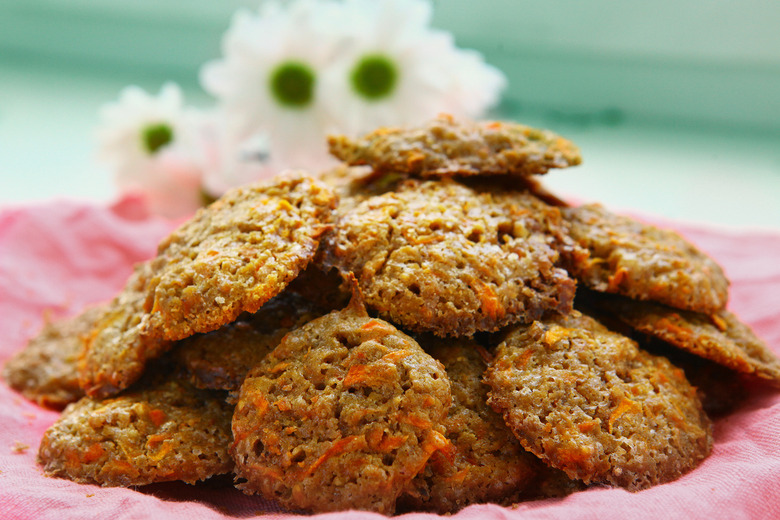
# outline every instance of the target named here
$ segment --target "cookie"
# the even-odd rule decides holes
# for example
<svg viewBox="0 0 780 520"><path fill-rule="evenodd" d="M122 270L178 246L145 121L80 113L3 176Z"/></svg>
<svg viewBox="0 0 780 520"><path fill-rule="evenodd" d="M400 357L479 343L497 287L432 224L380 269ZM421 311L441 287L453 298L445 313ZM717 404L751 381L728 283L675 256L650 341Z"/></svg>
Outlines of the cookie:
<svg viewBox="0 0 780 520"><path fill-rule="evenodd" d="M780 389L780 360L752 330L732 313L724 309L712 314L706 314L680 310L649 302L641 302L625 299L607 299L604 303L617 317L639 332L645 333L698 356L708 359L738 372L755 376Z"/></svg>
<svg viewBox="0 0 780 520"><path fill-rule="evenodd" d="M485 381L491 387L489 403L504 419L525 448L549 464L586 483L600 482L635 490L674 480L695 467L710 453L712 441L711 422L703 410L695 389L689 384L681 370L671 365L665 358L653 356L639 349L636 343L628 338L610 331L593 319L574 311L572 315L516 328L497 349L494 362L486 372Z"/></svg>
<svg viewBox="0 0 780 520"><path fill-rule="evenodd" d="M614 214L597 204L576 207L561 208L562 215L571 223L570 234L590 254L586 255L575 254L567 257L567 268L578 280L596 291L620 294L635 299L656 301L674 307L702 312L716 312L727 304L729 282L720 266L676 233L639 222L628 217Z"/></svg>
<svg viewBox="0 0 780 520"><path fill-rule="evenodd" d="M314 256L337 200L333 192L321 183L301 174L291 173L268 182L255 184L232 190L206 208L202 209L160 244L157 257L142 265L110 305L110 310L98 324L83 353L80 368L80 383L90 397L106 397L126 388L140 377L147 361L170 349L175 341L199 332L206 333L234 320L243 312L255 312L268 300L279 293L304 269Z"/></svg>
<svg viewBox="0 0 780 520"><path fill-rule="evenodd" d="M233 420L234 442L231 449L238 477L246 480L238 486L247 493L259 493L289 508L318 512L358 509L390 514L394 510L397 497L436 451L450 449L441 424L450 405L450 386L443 367L421 349L415 341L387 322L369 317L360 303L354 299L346 309L325 315L289 333L275 350L250 372L242 385Z"/></svg>
<svg viewBox="0 0 780 520"><path fill-rule="evenodd" d="M141 389L102 401L86 397L68 406L59 420L45 432L37 457L46 475L65 478L82 483L91 483L106 486L136 486L159 482L177 480L193 483L218 474L230 473L233 465L229 455L231 409L219 395L198 390L183 381L169 380L150 384Z"/></svg>
<svg viewBox="0 0 780 520"><path fill-rule="evenodd" d="M104 398L117 393L140 378L148 361L158 357L171 348L173 342L151 335L149 327L149 316L146 311L147 291L154 272L151 261L138 264L122 290L107 306L97 320L93 329L83 342L82 350L79 355L79 384L89 396L96 398Z"/></svg>
<svg viewBox="0 0 780 520"><path fill-rule="evenodd" d="M368 199L340 216L334 230L323 239L323 262L346 273L354 273L368 305L383 317L414 331L431 332L440 336L469 336L478 331L492 331L511 323L533 321L549 310L565 313L571 308L575 283L557 264L565 239L559 209L548 206L526 192L480 193L455 182L408 180L395 191Z"/></svg>
<svg viewBox="0 0 780 520"><path fill-rule="evenodd" d="M578 148L571 142L550 131L531 128L520 124L499 121L481 122L460 121L445 115L417 128L381 128L355 140L345 136L330 136L328 142L331 154L350 165L369 165L376 171L394 171L427 176L497 174L527 175L544 173L553 168L563 168L580 164L581 156Z"/></svg>
<svg viewBox="0 0 780 520"><path fill-rule="evenodd" d="M87 308L79 315L46 324L38 335L32 338L24 349L8 360L3 369L3 376L10 386L21 393L28 399L48 408L61 409L70 403L78 400L85 394L79 385L77 371L79 355L82 349L83 338L91 331L97 319L104 314L105 304Z"/></svg>
<svg viewBox="0 0 780 520"><path fill-rule="evenodd" d="M260 183L231 190L211 205L198 211L194 217L175 231L160 244L154 264L156 273L150 292L150 325L168 340L178 340L199 332L208 332L233 321L243 312L255 312L268 300L282 291L308 264L316 252L321 234L327 229L331 214L337 203L337 197L326 185L302 174L292 173L267 183Z"/></svg>
<svg viewBox="0 0 780 520"><path fill-rule="evenodd" d="M422 343L426 351L444 365L452 390L452 403L444 425L453 449L434 453L422 473L415 478L404 500L406 508L415 510L426 509L443 513L453 513L472 503L498 503L509 504L515 502L535 484L543 465L531 454L526 452L504 423L502 418L487 405L488 387L481 382L486 365L472 340L461 339L453 341L426 341Z"/></svg>
<svg viewBox="0 0 780 520"><path fill-rule="evenodd" d="M325 314L307 300L291 292L284 292L269 301L257 313L241 315L236 321L226 325L215 331L187 338L179 342L173 356L184 369L192 383L199 388L234 391L239 389L247 373L278 345L285 334L303 324Z"/></svg>
<svg viewBox="0 0 780 520"><path fill-rule="evenodd" d="M641 348L653 354L665 357L675 366L680 368L684 371L686 378L696 389L705 412L712 418L722 417L735 410L748 398L749 393L746 384L746 379L742 374L715 362L693 354L662 341L645 335L638 335L637 340Z"/></svg>

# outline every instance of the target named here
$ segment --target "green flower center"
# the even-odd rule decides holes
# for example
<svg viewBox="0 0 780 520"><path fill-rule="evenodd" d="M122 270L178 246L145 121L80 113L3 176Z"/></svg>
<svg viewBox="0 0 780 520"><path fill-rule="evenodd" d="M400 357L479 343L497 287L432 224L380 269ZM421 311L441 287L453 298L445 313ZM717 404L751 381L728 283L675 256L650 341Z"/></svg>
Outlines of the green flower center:
<svg viewBox="0 0 780 520"><path fill-rule="evenodd" d="M363 56L352 69L350 77L353 89L361 96L369 100L374 101L390 96L395 89L398 79L398 69L395 63L386 56L375 54Z"/></svg>
<svg viewBox="0 0 780 520"><path fill-rule="evenodd" d="M170 143L173 139L173 130L170 125L163 123L158 123L143 128L141 137L144 149L151 155L153 155L158 152L161 148Z"/></svg>
<svg viewBox="0 0 780 520"><path fill-rule="evenodd" d="M314 71L305 63L290 61L278 65L270 75L270 90L275 100L281 105L291 108L304 108L312 102L314 95L314 89L316 78Z"/></svg>

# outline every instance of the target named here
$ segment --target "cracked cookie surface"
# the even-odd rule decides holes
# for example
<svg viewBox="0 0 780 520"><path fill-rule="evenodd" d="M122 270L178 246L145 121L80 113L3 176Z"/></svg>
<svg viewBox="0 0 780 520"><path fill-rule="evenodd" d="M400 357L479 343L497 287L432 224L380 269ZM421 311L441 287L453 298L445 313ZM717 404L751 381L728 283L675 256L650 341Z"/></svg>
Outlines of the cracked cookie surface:
<svg viewBox="0 0 780 520"><path fill-rule="evenodd" d="M624 336L610 331L593 319L574 311L572 315L516 328L497 349L495 359L486 373L485 380L491 387L490 406L503 415L505 421L525 447L549 464L586 483L601 482L634 490L673 480L697 466L710 452L712 444L711 422L704 412L694 387L689 384L681 370L673 366L664 358L651 355L639 349L636 343Z"/></svg>
<svg viewBox="0 0 780 520"><path fill-rule="evenodd" d="M411 479L421 471L432 454L449 446L441 425L450 404L450 386L443 367L421 349L415 341L385 321L369 317L360 303L353 300L348 307L317 319L288 334L276 349L251 371L242 385L233 421L234 444L231 451L236 461L238 476L247 480L238 486L247 493L257 492L292 509L323 511L361 509L390 514L394 511L396 499Z"/></svg>
<svg viewBox="0 0 780 520"><path fill-rule="evenodd" d="M521 175L542 174L553 168L563 168L580 164L582 159L579 150L573 143L550 131L532 128L521 124L497 121L481 122L459 121L449 116L442 116L418 128L380 128L360 138L352 139L345 136L333 136L329 138L329 147L333 155L351 165L369 165L378 171L393 171L430 176L453 175L506 174Z"/></svg>
<svg viewBox="0 0 780 520"><path fill-rule="evenodd" d="M232 470L233 463L229 456L231 409L219 395L198 390L182 380L155 381L144 388L104 400L97 400L87 397L69 405L59 420L46 431L40 445L38 459L47 475L67 478L76 482L125 487L175 480L194 483L214 475L228 473Z"/></svg>
<svg viewBox="0 0 780 520"><path fill-rule="evenodd" d="M82 350L85 337L91 332L96 322L104 314L106 303L88 308L78 315L45 324L41 332L30 340L25 348L8 360L3 369L3 376L9 385L27 398L45 407L59 409L83 397L84 392L79 385L78 374L78 358Z"/></svg>
<svg viewBox="0 0 780 520"><path fill-rule="evenodd" d="M486 365L475 342L467 339L449 340L420 339L426 351L444 365L452 390L452 403L444 423L452 448L446 452L437 452L431 458L423 471L413 480L405 498L405 506L415 510L426 509L436 511L441 514L453 513L472 503L512 503L528 492L543 471L543 466L536 457L526 451L504 423L502 417L487 405L488 387L481 382Z"/></svg>
<svg viewBox="0 0 780 520"><path fill-rule="evenodd" d="M567 269L583 283L596 291L621 294L635 299L656 301L674 307L702 312L714 312L725 307L728 297L728 280L718 264L676 233L637 221L629 217L614 214L597 203L575 207L561 208L562 216L571 223L570 229L571 237L590 253L586 255L572 255L567 260Z"/></svg>
<svg viewBox="0 0 780 520"><path fill-rule="evenodd" d="M455 182L407 180L395 191L372 197L340 215L334 230L323 240L324 264L355 274L368 305L384 317L415 331L429 331L439 335L467 336L479 331L491 331L514 322L531 322L549 310L567 313L571 306L576 283L558 266L559 250L566 241L558 208L550 207L527 192L480 193Z"/></svg>

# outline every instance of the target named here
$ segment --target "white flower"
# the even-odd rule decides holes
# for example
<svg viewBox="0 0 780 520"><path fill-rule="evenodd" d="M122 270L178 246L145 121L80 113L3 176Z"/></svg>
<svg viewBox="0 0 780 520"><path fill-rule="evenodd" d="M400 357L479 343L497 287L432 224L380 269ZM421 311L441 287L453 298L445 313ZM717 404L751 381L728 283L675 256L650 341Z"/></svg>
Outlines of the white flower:
<svg viewBox="0 0 780 520"><path fill-rule="evenodd" d="M156 97L135 86L124 88L117 102L106 105L101 111L101 123L98 130L99 148L98 155L114 169L118 186L125 192L138 192L146 198L150 211L168 217L179 217L189 214L202 205L201 182L204 165L203 152L207 149L201 131L204 117L193 109L184 109L180 88L170 83L163 86Z"/></svg>
<svg viewBox="0 0 780 520"><path fill-rule="evenodd" d="M225 120L225 141L228 146L241 147L246 139L263 132L273 140L273 154L278 163L291 167L319 167L327 156L324 137L334 126L333 116L321 94L321 73L330 63L338 42L331 31L335 16L335 3L324 1L300 0L283 6L277 2L265 3L257 15L244 11L237 13L223 40L223 59L205 65L201 72L201 80L205 89L217 98Z"/></svg>
<svg viewBox="0 0 780 520"><path fill-rule="evenodd" d="M350 30L350 40L323 79L323 95L338 107L343 131L354 134L372 130L378 126L417 124L445 112L458 116L476 117L498 100L500 92L505 87L505 79L499 71L487 65L476 52L458 50L450 33L431 29L430 22L432 11L431 4L423 0L346 0L343 5L342 25Z"/></svg>

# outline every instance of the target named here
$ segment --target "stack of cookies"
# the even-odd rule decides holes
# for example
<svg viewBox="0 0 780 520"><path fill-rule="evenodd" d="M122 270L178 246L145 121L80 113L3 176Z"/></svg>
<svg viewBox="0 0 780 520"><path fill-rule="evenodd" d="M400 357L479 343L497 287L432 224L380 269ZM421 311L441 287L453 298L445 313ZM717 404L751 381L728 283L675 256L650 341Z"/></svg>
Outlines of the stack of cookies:
<svg viewBox="0 0 780 520"><path fill-rule="evenodd" d="M592 485L617 486L634 491L673 480L698 466L712 448L711 414L726 414L738 405L748 379L780 387L780 360L726 308L729 283L720 266L677 234L611 213L599 205L571 207L539 185L539 174L580 163L579 149L558 135L512 123L458 121L444 116L416 129L380 129L358 139L331 137L329 146L342 165L317 176L291 171L269 181L233 190L194 216L160 243L156 257L139 265L116 298L66 321L51 323L4 367L4 377L16 390L45 407L64 408L62 416L44 435L37 456L47 475L107 486L137 486L174 479L192 483L230 472L238 489L271 499L292 510L456 511L472 503L511 503L574 492Z"/></svg>

